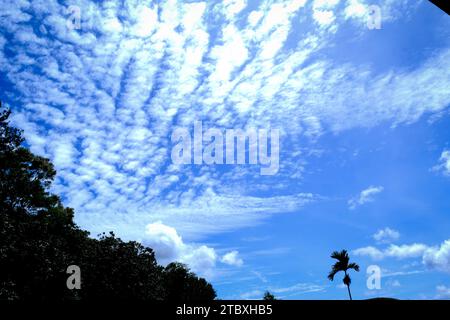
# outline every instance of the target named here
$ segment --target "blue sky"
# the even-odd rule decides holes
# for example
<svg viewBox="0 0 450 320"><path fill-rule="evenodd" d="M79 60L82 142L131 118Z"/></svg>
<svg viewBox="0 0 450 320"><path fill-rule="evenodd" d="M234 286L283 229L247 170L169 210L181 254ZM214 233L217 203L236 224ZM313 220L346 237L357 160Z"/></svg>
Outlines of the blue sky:
<svg viewBox="0 0 450 320"><path fill-rule="evenodd" d="M346 248L362 270L353 276L353 297L361 299L378 296L418 299L450 298L450 143L450 17L427 1L387 0L339 0L179 2L120 1L0 1L0 76L1 98L14 112L13 123L23 129L32 152L51 158L59 173L52 189L63 197L65 204L76 209L75 221L94 235L111 230L124 239L141 241L155 249L159 262L182 261L214 284L220 298L260 298L266 289L283 299L346 299L346 294L339 277L332 283L325 278L332 263L330 252ZM177 127L192 128L195 121L203 121L204 128L233 129L280 129L280 168L276 175L262 176L254 165L175 165L171 159L171 135ZM382 287L378 291L366 288L366 268L375 264L382 269ZM373 17L368 8L374 5L381 11L381 29L367 27Z"/></svg>

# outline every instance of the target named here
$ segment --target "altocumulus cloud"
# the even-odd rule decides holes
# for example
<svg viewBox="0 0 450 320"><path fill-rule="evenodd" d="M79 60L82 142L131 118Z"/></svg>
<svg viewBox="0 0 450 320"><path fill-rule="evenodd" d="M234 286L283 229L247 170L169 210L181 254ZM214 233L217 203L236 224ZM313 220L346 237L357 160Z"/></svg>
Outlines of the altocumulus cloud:
<svg viewBox="0 0 450 320"><path fill-rule="evenodd" d="M207 126L220 128L272 127L281 129L281 146L287 140L292 149L313 148L316 138L326 132L338 132L358 127L370 127L387 122L393 125L414 122L425 113L440 111L450 103L450 95L446 86L450 73L450 50L440 49L409 70L375 70L369 65L336 64L333 58L323 54L344 27L350 34L366 32L367 1L267 1L252 5L245 1L196 2L174 1L155 2L127 1L123 3L77 1L81 16L80 28L68 28L69 13L60 1L1 1L0 26L0 66L14 112L14 122L24 130L33 152L49 157L55 162L58 173L55 189L76 212L76 222L94 233L112 229L123 238L139 239L142 235L141 226L160 221L175 228L185 239L194 240L206 235L255 224L270 214L297 210L315 199L314 195L289 188L290 182L300 177L307 160L291 150L280 150L280 171L276 176L263 179L255 168L238 166L216 167L174 166L170 159L170 137L174 127L189 126L196 120L203 120ZM409 13L403 10L408 1L379 0L385 24ZM276 184L283 187L276 196L262 196L258 192ZM292 25L300 19L312 22L306 32L300 32ZM213 261L212 252L205 248L201 251L205 261ZM355 205L366 202L374 193L356 199Z"/></svg>

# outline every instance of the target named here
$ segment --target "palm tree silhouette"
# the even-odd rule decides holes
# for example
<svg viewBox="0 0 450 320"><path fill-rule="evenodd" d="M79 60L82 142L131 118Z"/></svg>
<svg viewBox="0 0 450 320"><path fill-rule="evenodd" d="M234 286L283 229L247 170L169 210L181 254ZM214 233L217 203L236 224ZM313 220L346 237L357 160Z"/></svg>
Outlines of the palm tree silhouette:
<svg viewBox="0 0 450 320"><path fill-rule="evenodd" d="M332 281L334 280L334 276L339 272L344 271L345 275L343 279L343 283L347 286L350 299L352 301L352 296L350 290L351 279L347 271L350 269L354 269L355 271L359 272L359 266L355 263L349 263L349 256L346 250L339 251L335 251L331 254L331 258L338 260L332 267L332 269L329 274L328 277L329 280Z"/></svg>

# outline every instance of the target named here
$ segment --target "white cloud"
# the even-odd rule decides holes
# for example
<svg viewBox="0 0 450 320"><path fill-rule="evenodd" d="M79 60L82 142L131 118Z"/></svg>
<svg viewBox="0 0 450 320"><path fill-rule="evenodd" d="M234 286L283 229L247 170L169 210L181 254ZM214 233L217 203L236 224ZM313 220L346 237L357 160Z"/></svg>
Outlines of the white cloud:
<svg viewBox="0 0 450 320"><path fill-rule="evenodd" d="M247 4L245 0L223 0L222 4L225 10L224 11L225 15L227 19L231 20L240 12L245 8Z"/></svg>
<svg viewBox="0 0 450 320"><path fill-rule="evenodd" d="M232 266L236 266L238 267L243 265L243 261L239 256L239 255L238 251L232 251L228 253L227 253L221 258L221 262Z"/></svg>
<svg viewBox="0 0 450 320"><path fill-rule="evenodd" d="M261 282L266 283L268 282L268 280L265 276L265 275L258 271L252 271L252 272Z"/></svg>
<svg viewBox="0 0 450 320"><path fill-rule="evenodd" d="M337 6L340 2L342 0L314 0L313 7L313 8L328 9L332 9Z"/></svg>
<svg viewBox="0 0 450 320"><path fill-rule="evenodd" d="M147 224L145 228L145 233L143 239L144 244L148 246L154 250L157 259L162 265L166 265L171 262L181 262L187 264L190 269L203 276L211 278L216 275L216 263L219 261L227 265L238 267L243 266L243 260L239 256L239 252L235 250L224 254L220 259L215 249L204 245L184 242L182 238L178 233L175 228L166 225L158 221L158 222Z"/></svg>
<svg viewBox="0 0 450 320"><path fill-rule="evenodd" d="M326 288L325 286L311 283L298 283L293 285L287 286L270 286L262 288L255 289L241 294L239 296L240 299L249 299L251 300L262 299L265 291L268 291L274 294L276 298L280 299L284 299L292 297L296 297L311 293L323 292Z"/></svg>
<svg viewBox="0 0 450 320"><path fill-rule="evenodd" d="M270 291L275 293L278 294L287 294L291 295L296 294L302 294L307 293L320 292L325 290L325 287L321 285L314 284L308 283L298 283L291 286L283 287L276 287L270 288ZM282 297L284 296L280 296L280 298Z"/></svg>
<svg viewBox="0 0 450 320"><path fill-rule="evenodd" d="M350 209L354 209L358 206L374 201L374 196L379 193L380 193L385 189L381 186L370 186L370 187L360 192L359 196L351 199L348 202L349 207Z"/></svg>
<svg viewBox="0 0 450 320"><path fill-rule="evenodd" d="M189 245L187 251L185 251L183 256L180 259L180 261L185 263L194 271L200 274L211 278L215 276L214 269L217 259L217 255L214 249L203 245L196 247Z"/></svg>
<svg viewBox="0 0 450 320"><path fill-rule="evenodd" d="M386 286L391 287L401 287L401 284L399 280L395 279L388 279L386 282Z"/></svg>
<svg viewBox="0 0 450 320"><path fill-rule="evenodd" d="M395 258L399 259L416 258L421 258L423 264L430 269L450 273L450 240L447 240L438 246L429 246L421 243L417 243L406 245L394 245L392 244L383 250L371 246L360 248L353 250L353 254L360 256L367 256L375 260L378 260L386 258Z"/></svg>
<svg viewBox="0 0 450 320"><path fill-rule="evenodd" d="M83 225L88 225L94 234L111 228L111 224L114 224L116 230L127 230L126 236L120 235L124 238L140 238L141 231L139 226L159 221L174 228L182 234L184 238L190 241L200 239L205 236L230 230L236 227L251 226L261 222L270 215L278 213L283 207L283 212L292 212L315 200L314 195L304 194L265 198L259 197L241 196L230 194L223 195L207 190L202 195L197 195L193 192L196 182L190 180L180 183L180 188L190 184L191 189L183 192L179 191L173 193L174 198L158 204L154 204L150 215L139 207L145 199L123 208L123 203L127 202L127 199L118 199L114 202L110 202L108 210L121 210L123 219L108 216L103 218L102 212L97 210L91 212L95 207L89 210L89 214L79 213L78 217L82 219ZM155 188L161 188L161 184L171 182L165 177L155 181Z"/></svg>
<svg viewBox="0 0 450 320"><path fill-rule="evenodd" d="M239 295L239 298L245 300L253 300L262 299L265 291L259 289L255 289L247 292L245 292Z"/></svg>
<svg viewBox="0 0 450 320"><path fill-rule="evenodd" d="M140 37L147 37L151 35L154 31L156 27L158 22L157 11L156 9L152 9L145 6L143 6L136 9L135 23L130 31L131 34ZM120 30L119 24L114 22L114 28Z"/></svg>
<svg viewBox="0 0 450 320"><path fill-rule="evenodd" d="M289 253L292 249L288 247L275 247L273 248L269 248L253 251L252 250L251 255L258 256L271 256L284 255Z"/></svg>
<svg viewBox="0 0 450 320"><path fill-rule="evenodd" d="M154 249L156 257L159 263L165 265L171 262L177 261L187 264L193 271L205 276L213 277L213 270L216 264L217 255L214 249L203 245L188 244L183 242L181 237L174 228L165 225L160 222L155 222L157 223L148 224L145 229L144 243L153 249Z"/></svg>
<svg viewBox="0 0 450 320"><path fill-rule="evenodd" d="M419 244L415 243L410 245L395 245L391 244L390 246L383 250L381 250L375 247L371 246L356 249L352 252L356 255L363 256L368 256L373 259L378 260L389 257L401 259L421 257L428 247L423 244Z"/></svg>
<svg viewBox="0 0 450 320"><path fill-rule="evenodd" d="M323 23L341 24L345 13L337 0L315 0L313 9L308 7L305 0L261 4L247 16L247 1L207 2L193 3L166 1L152 7L129 1L123 8L113 2L92 3L84 0L77 3L82 13L81 30L68 30L66 10L58 0L41 1L13 1L3 6L0 15L0 47L8 47L11 54L0 53L0 66L12 92L16 92L14 111L15 124L24 129L32 151L49 157L56 165L58 176L54 188L76 212L75 220L82 227L94 233L112 229L123 238L140 239L142 226L159 220L173 227L190 241L209 234L254 225L269 215L282 211L296 211L315 197L289 190L287 180L300 177L304 166L298 153L282 155L280 171L276 178L263 180L250 168L231 168L175 166L170 162L171 134L174 126L191 126L194 120L205 119L213 126L222 128L279 127L284 133L283 139L294 141L313 140L327 131L337 132L358 127L372 127L381 123L401 124L415 122L422 114L442 111L450 102L447 85L450 69L450 50L444 48L405 71L392 68L382 71L359 65L339 65L317 53L335 39L317 23L305 32L299 32L292 27L302 15L314 16L314 9L325 13L315 16ZM277 197L257 197L250 186L261 185L271 189L274 184L284 185ZM358 1L351 1L348 14L358 16ZM397 1L381 1L382 8L398 8ZM39 21L39 29L32 26L30 20ZM235 186L240 186L240 194L232 191ZM208 257L208 249L201 253Z"/></svg>
<svg viewBox="0 0 450 320"><path fill-rule="evenodd" d="M436 298L439 299L450 299L450 287L448 287L444 285L438 285L436 288L437 293Z"/></svg>
<svg viewBox="0 0 450 320"><path fill-rule="evenodd" d="M146 242L155 250L158 260L164 263L172 262L178 259L181 255L185 245L175 229L171 227L165 225L160 222L157 222L152 224L148 224L146 227Z"/></svg>
<svg viewBox="0 0 450 320"><path fill-rule="evenodd" d="M427 246L423 244L419 244L415 243L416 244L406 245L390 245L386 251L385 249L385 255L389 257L393 257L401 259L410 258L421 257L427 248Z"/></svg>
<svg viewBox="0 0 450 320"><path fill-rule="evenodd" d="M384 257L384 253L380 250L372 246L368 246L366 247L360 248L353 250L353 253L358 256L367 256L375 260L379 260L383 258Z"/></svg>
<svg viewBox="0 0 450 320"><path fill-rule="evenodd" d="M313 14L314 20L319 24L323 26L325 26L329 25L334 22L335 18L335 17L332 11L326 10L315 10Z"/></svg>
<svg viewBox="0 0 450 320"><path fill-rule="evenodd" d="M438 172L440 172L447 176L450 176L450 150L444 150L441 155L439 160L439 164L433 167L432 170Z"/></svg>
<svg viewBox="0 0 450 320"><path fill-rule="evenodd" d="M430 268L450 273L450 240L446 240L439 246L435 247L431 247L426 250L423 256L423 263Z"/></svg>
<svg viewBox="0 0 450 320"><path fill-rule="evenodd" d="M347 5L345 9L345 14L346 18L361 18L365 17L368 11L368 9L367 5L364 0L349 0Z"/></svg>
<svg viewBox="0 0 450 320"><path fill-rule="evenodd" d="M386 227L386 228L378 230L372 237L378 243L388 243L393 242L399 239L400 237L400 233L396 230Z"/></svg>
<svg viewBox="0 0 450 320"><path fill-rule="evenodd" d="M383 270L383 277L405 276L419 274L426 272L423 270L419 270L401 271L393 271ZM413 263L414 266L416 266L420 264L420 262L416 263ZM410 266L411 265L406 265L406 267Z"/></svg>

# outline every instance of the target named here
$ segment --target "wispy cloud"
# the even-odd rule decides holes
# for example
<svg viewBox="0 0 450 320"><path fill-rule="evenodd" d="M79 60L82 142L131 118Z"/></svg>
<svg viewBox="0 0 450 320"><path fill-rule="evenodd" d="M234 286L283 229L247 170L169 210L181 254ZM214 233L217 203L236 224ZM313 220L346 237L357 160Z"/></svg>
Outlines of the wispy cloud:
<svg viewBox="0 0 450 320"><path fill-rule="evenodd" d="M260 250L253 251L249 254L251 255L258 256L264 256L281 255L289 253L291 250L291 248L285 247L274 247L276 248L271 248Z"/></svg>
<svg viewBox="0 0 450 320"><path fill-rule="evenodd" d="M353 198L348 201L349 208L353 210L354 209L359 206L374 201L374 196L380 193L385 189L381 186L371 186L366 189L360 192L358 196Z"/></svg>
<svg viewBox="0 0 450 320"><path fill-rule="evenodd" d="M450 299L450 287L445 285L438 285L436 288L437 293L435 298L440 299Z"/></svg>
<svg viewBox="0 0 450 320"><path fill-rule="evenodd" d="M438 164L432 168L433 171L440 172L444 175L446 176L450 176L450 150L444 150L441 155Z"/></svg>
<svg viewBox="0 0 450 320"><path fill-rule="evenodd" d="M274 294L278 298L284 299L288 299L294 297L298 297L307 294L321 292L325 291L327 287L323 285L320 285L312 283L298 283L293 285L282 287L269 286L266 289L262 288L256 289L240 294L239 298L244 299L262 299L264 292L268 290L270 292Z"/></svg>

